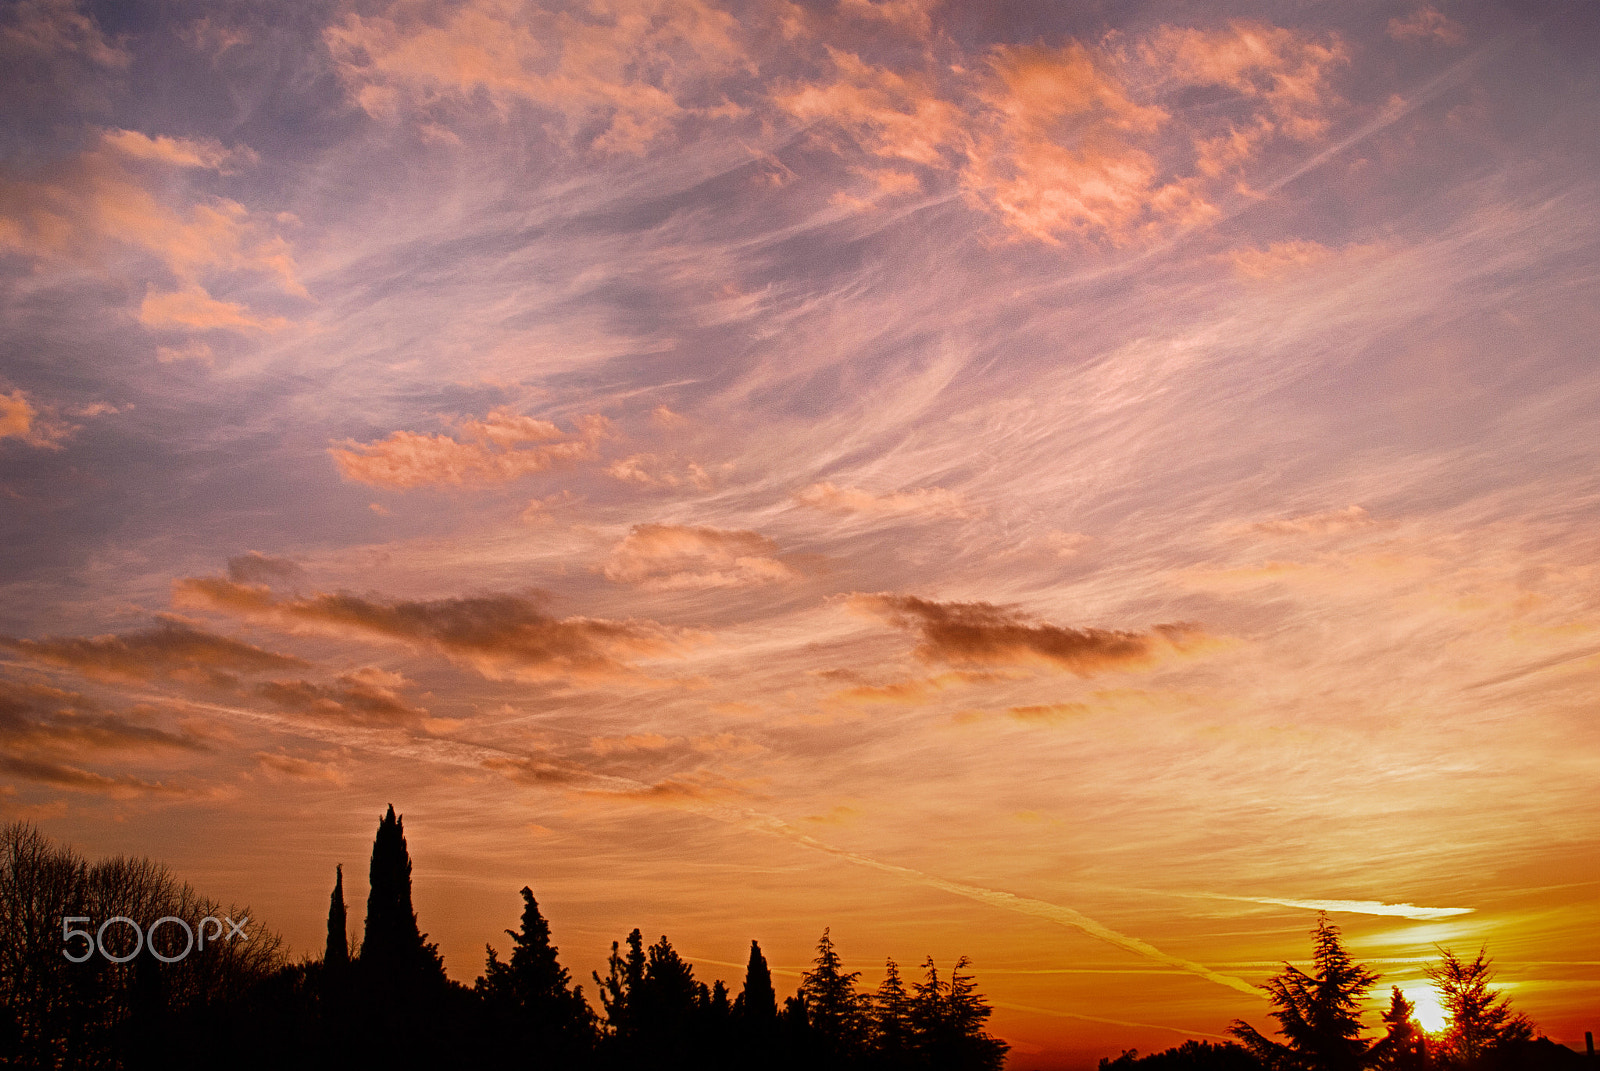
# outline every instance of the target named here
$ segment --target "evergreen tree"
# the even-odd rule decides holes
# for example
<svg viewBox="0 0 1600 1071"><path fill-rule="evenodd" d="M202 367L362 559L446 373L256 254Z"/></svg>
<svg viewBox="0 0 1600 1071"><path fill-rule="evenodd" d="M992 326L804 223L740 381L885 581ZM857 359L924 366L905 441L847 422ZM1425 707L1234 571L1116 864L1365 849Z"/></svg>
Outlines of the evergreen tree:
<svg viewBox="0 0 1600 1071"><path fill-rule="evenodd" d="M1313 933L1315 974L1309 976L1286 962L1283 971L1261 986L1269 995L1286 1044L1273 1042L1243 1020L1235 1020L1229 1031L1270 1067L1304 1068L1308 1071L1355 1071L1363 1065L1368 1045L1361 1037L1361 1002L1379 976L1351 959L1340 943L1340 932L1322 912Z"/></svg>
<svg viewBox="0 0 1600 1071"><path fill-rule="evenodd" d="M872 999L872 1008L874 1028L873 1047L881 1062L890 1068L906 1066L912 1058L914 1050L914 1035L911 998L902 980L897 963L891 958L887 958L885 977Z"/></svg>
<svg viewBox="0 0 1600 1071"><path fill-rule="evenodd" d="M391 803L376 832L369 870L369 896L360 958L370 977L384 984L404 984L409 981L444 982L443 966L435 945L426 943L412 906L411 864L403 829L403 820L397 816Z"/></svg>
<svg viewBox="0 0 1600 1071"><path fill-rule="evenodd" d="M1414 1019L1414 1005L1396 985L1392 990L1390 1005L1381 1016L1386 1028L1385 1036L1376 1042L1370 1052L1371 1066L1387 1071L1419 1071L1426 1066L1427 1054L1425 1038L1419 1024Z"/></svg>
<svg viewBox="0 0 1600 1071"><path fill-rule="evenodd" d="M924 962L925 976L923 982L916 984L909 1014L916 1048L924 1065L943 1071L999 1071L1009 1050L1008 1044L989 1035L984 1028L993 1010L977 991L974 977L961 972L971 964L966 956L958 960L948 982L941 982L931 955Z"/></svg>
<svg viewBox="0 0 1600 1071"><path fill-rule="evenodd" d="M336 969L348 962L349 956L347 933L347 914L342 885L342 865L337 865L336 870L336 883L330 897L330 904L327 922L327 935L324 962L329 969Z"/></svg>
<svg viewBox="0 0 1600 1071"><path fill-rule="evenodd" d="M646 960L643 948L641 931L636 927L627 937L628 953L626 957L621 956L619 942L613 942L608 963L608 977L602 980L597 972L592 972L605 1013L605 1030L609 1037L628 1040L634 1032L635 1006L642 987Z"/></svg>
<svg viewBox="0 0 1600 1071"><path fill-rule="evenodd" d="M1424 970L1439 992L1441 1006L1449 1018L1449 1024L1440 1044L1442 1053L1451 1065L1468 1068L1502 1050L1531 1041L1534 1026L1527 1016L1511 1011L1509 999L1490 987L1494 973L1485 949L1481 948L1472 961L1463 961L1448 950L1441 949L1441 963Z"/></svg>
<svg viewBox="0 0 1600 1071"><path fill-rule="evenodd" d="M505 931L513 943L508 962L500 962L493 947L488 947L485 973L474 986L500 1028L510 1035L519 1050L544 1052L549 1063L565 1065L577 1060L590 1046L592 1035L592 1014L582 995L582 986L572 988L569 972L559 964L557 947L552 944L549 925L540 912L530 888L520 890L524 902L520 931Z"/></svg>
<svg viewBox="0 0 1600 1071"><path fill-rule="evenodd" d="M775 1019L777 1014L776 995L768 964L756 941L752 940L743 989L735 1003L736 1012L745 1019L753 1023L768 1023Z"/></svg>
<svg viewBox="0 0 1600 1071"><path fill-rule="evenodd" d="M835 1057L860 1052L866 1039L867 1022L863 997L854 989L861 972L843 972L842 962L832 942L829 930L825 929L819 941L813 969L803 974L799 995L804 1004L809 1024L822 1043L824 1050Z"/></svg>

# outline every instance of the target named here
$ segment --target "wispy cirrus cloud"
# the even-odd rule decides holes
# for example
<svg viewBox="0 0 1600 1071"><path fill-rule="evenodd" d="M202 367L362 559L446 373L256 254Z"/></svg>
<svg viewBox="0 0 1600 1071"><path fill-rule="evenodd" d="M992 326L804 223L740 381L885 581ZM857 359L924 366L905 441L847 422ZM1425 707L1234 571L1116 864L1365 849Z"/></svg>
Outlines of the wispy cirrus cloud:
<svg viewBox="0 0 1600 1071"><path fill-rule="evenodd" d="M970 505L961 493L938 487L925 487L899 491L875 492L852 486L839 487L827 480L808 485L794 496L799 505L825 512L884 516L971 517L982 512L980 508Z"/></svg>

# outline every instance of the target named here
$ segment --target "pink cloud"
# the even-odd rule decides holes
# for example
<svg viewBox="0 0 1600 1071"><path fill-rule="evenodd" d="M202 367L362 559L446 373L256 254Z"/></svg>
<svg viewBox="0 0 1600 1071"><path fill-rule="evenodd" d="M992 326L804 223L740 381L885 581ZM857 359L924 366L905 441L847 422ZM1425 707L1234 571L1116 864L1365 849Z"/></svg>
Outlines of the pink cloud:
<svg viewBox="0 0 1600 1071"><path fill-rule="evenodd" d="M481 420L468 420L459 425L467 439L397 430L385 439L365 444L346 439L328 448L343 478L368 485L405 489L428 486L481 485L506 482L548 469L558 463L593 458L598 441L606 434L606 421L596 416L582 418L574 434L566 435L552 423L497 409Z"/></svg>

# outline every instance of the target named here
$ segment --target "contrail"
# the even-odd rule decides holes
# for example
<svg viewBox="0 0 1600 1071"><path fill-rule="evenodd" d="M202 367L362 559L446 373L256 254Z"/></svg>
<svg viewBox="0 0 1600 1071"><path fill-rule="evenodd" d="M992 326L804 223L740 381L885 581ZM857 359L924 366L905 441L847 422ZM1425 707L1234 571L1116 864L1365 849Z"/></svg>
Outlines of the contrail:
<svg viewBox="0 0 1600 1071"><path fill-rule="evenodd" d="M778 835L813 849L868 867L903 877L924 885L1006 910L1047 920L1079 931L1114 946L1240 992L1265 998L1260 990L1243 979L1215 971L1202 964L1169 954L1139 939L1118 932L1069 907L954 881L829 845L797 830L776 817L730 808L717 808L723 811L738 814L753 828Z"/></svg>
<svg viewBox="0 0 1600 1071"><path fill-rule="evenodd" d="M1262 991L1244 980L1165 952L1137 938L1120 933L1069 907L949 880L908 867L885 862L817 840L776 817L751 810L720 805L690 804L683 809L729 824L782 837L800 845L930 887L1005 910L1055 922L1127 951L1242 993L1264 998ZM397 745L377 731L368 731L360 742L368 749L470 767L481 767L485 758L523 757L512 751L479 744L433 738L421 744ZM350 727L315 726L272 715L222 704L175 700L189 706L283 727L291 726L298 732L350 744ZM625 794L646 792L652 786L629 778L573 771L611 792Z"/></svg>
<svg viewBox="0 0 1600 1071"><path fill-rule="evenodd" d="M1207 1037L1226 1041L1231 1039L1225 1036L1207 1032L1176 1027L1122 1020L1047 1009L996 1001L991 1003L996 1007L1038 1014L1113 1025L1173 1032L1186 1037Z"/></svg>

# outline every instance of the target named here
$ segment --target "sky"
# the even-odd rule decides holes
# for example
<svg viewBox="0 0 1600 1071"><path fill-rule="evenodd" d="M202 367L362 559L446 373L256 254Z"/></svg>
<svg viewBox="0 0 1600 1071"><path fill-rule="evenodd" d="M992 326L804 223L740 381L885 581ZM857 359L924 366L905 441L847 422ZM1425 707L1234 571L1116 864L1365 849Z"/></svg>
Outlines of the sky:
<svg viewBox="0 0 1600 1071"><path fill-rule="evenodd" d="M1016 1068L1072 1068L1269 1021L1259 982L1308 954L1317 910L1327 909L1355 955L1418 998L1437 948L1490 952L1513 1003L1564 1044L1600 1027L1600 718L1600 66L1600 11L1562 2L871 0L336 0L286 3L13 0L0 9L0 809L89 855L146 854L315 955L337 863L359 922L372 835L387 804L405 816L419 918L455 978L471 982L531 886L577 979L636 925L737 989L751 938L791 992L825 927L861 980L969 955Z"/></svg>

